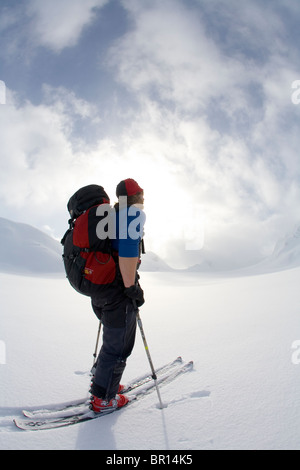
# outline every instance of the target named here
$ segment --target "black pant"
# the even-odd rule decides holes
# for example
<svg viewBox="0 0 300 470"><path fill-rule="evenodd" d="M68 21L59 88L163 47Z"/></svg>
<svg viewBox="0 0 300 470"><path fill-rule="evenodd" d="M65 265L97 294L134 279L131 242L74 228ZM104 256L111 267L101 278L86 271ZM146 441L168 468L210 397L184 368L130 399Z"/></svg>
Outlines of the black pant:
<svg viewBox="0 0 300 470"><path fill-rule="evenodd" d="M101 308L92 303L94 312L101 321L103 326L103 343L96 363L96 367L91 390L92 394L100 398L107 400L114 398L118 391L119 384L126 365L126 359L131 353L135 343L136 325L136 314L131 299L125 298L116 305L111 306L107 305Z"/></svg>

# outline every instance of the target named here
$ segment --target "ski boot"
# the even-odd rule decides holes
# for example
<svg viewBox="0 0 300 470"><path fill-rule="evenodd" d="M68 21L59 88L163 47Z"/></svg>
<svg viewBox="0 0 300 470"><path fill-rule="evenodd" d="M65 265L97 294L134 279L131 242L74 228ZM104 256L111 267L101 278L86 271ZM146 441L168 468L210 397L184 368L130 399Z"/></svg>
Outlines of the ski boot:
<svg viewBox="0 0 300 470"><path fill-rule="evenodd" d="M90 408L96 413L108 412L113 411L116 409L123 407L129 402L129 397L128 399L125 395L119 394L117 394L114 398L109 401L99 398L93 395L92 395L90 404Z"/></svg>

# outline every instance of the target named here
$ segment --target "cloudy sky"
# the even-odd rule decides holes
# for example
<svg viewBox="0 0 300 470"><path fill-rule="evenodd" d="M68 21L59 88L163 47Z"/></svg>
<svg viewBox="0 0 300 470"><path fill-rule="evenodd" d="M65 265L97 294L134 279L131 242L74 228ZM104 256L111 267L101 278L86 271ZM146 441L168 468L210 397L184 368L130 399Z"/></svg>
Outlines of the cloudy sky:
<svg viewBox="0 0 300 470"><path fill-rule="evenodd" d="M294 0L0 0L0 80L5 83L5 93L0 89L0 216L37 226L60 239L67 224L66 204L73 192L83 185L94 183L103 185L115 203L115 185L122 179L133 176L145 190L146 230L146 247L164 257L176 267L200 262L204 255L226 264L228 258L237 266L253 262L269 253L277 240L300 222L300 166L299 162L300 82L300 1Z"/></svg>

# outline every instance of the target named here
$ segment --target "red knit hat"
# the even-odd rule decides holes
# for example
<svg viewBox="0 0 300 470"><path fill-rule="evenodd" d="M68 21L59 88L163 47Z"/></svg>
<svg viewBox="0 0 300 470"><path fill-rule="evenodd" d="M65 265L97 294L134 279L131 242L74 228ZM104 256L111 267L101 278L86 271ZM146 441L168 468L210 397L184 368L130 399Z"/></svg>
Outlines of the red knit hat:
<svg viewBox="0 0 300 470"><path fill-rule="evenodd" d="M129 179L122 180L117 186L116 190L116 194L118 198L121 196L130 196L134 195L138 193L142 193L144 191L143 190L134 179L128 178Z"/></svg>

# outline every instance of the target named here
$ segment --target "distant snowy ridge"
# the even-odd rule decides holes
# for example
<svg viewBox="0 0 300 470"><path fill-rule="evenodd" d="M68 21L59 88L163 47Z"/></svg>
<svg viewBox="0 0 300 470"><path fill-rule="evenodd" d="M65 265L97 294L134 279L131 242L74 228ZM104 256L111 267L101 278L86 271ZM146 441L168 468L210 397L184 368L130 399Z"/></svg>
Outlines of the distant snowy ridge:
<svg viewBox="0 0 300 470"><path fill-rule="evenodd" d="M259 263L249 267L244 270L244 274L259 274L282 271L296 268L300 266L300 225L296 225L294 229L278 240L273 250L272 254Z"/></svg>
<svg viewBox="0 0 300 470"><path fill-rule="evenodd" d="M300 266L300 224L294 228L291 233L287 234L284 238L280 239L275 246L274 250L268 261L271 266L276 267L280 269L289 267L290 268L296 267Z"/></svg>
<svg viewBox="0 0 300 470"><path fill-rule="evenodd" d="M64 274L64 267L62 261L62 247L59 242L40 230L30 225L14 222L0 217L0 272L16 274L34 274L38 275L43 274L52 274L59 273ZM172 269L160 258L155 254L151 252L147 252L142 258L141 271L147 271L151 272L158 271L171 271Z"/></svg>
<svg viewBox="0 0 300 470"><path fill-rule="evenodd" d="M43 232L27 224L14 222L0 217L0 271L15 274L42 274L63 273L62 250L59 242Z"/></svg>
<svg viewBox="0 0 300 470"><path fill-rule="evenodd" d="M212 253L203 249L202 252L203 258L201 263L190 266L186 271L193 272L201 272L203 273L227 271L233 271L246 274L247 273L254 273L273 272L287 269L291 269L300 266L300 225L296 225L294 229L278 240L271 255L262 260L262 261L251 263L242 267L238 266L235 259L217 258L216 253Z"/></svg>
<svg viewBox="0 0 300 470"><path fill-rule="evenodd" d="M0 218L0 272L19 274L37 275L46 274L59 274L64 275L64 267L62 261L62 247L59 242L40 230L29 225ZM278 241L271 256L256 265L243 268L255 272L267 272L288 269L300 266L300 224L292 232ZM216 260L216 254L208 252L203 249L203 262L180 271L199 272L230 271L240 270L235 264L233 259L231 263L222 259ZM147 251L142 257L141 272L159 272L178 271L171 267L162 259L151 251Z"/></svg>
<svg viewBox="0 0 300 470"><path fill-rule="evenodd" d="M142 260L140 269L141 271L150 272L159 272L174 271L174 269L172 268L163 260L157 255L151 251L147 251L146 254L142 255L141 262Z"/></svg>

